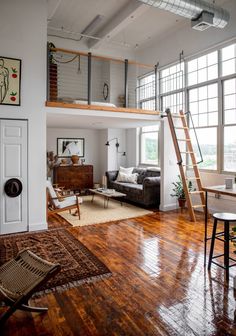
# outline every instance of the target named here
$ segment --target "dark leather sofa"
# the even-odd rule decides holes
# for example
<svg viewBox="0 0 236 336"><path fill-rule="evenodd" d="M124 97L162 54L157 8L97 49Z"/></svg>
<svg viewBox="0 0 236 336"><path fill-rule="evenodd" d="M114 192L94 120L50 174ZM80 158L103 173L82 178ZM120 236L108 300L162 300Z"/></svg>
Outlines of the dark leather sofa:
<svg viewBox="0 0 236 336"><path fill-rule="evenodd" d="M147 169L143 168L134 168L132 173L138 173L137 184L121 182L116 182L118 174L118 170L114 171L106 171L107 181L107 187L126 194L126 198L127 200L141 205L147 207L156 206L154 207L159 207L160 201L160 170L156 168L152 170L151 168Z"/></svg>

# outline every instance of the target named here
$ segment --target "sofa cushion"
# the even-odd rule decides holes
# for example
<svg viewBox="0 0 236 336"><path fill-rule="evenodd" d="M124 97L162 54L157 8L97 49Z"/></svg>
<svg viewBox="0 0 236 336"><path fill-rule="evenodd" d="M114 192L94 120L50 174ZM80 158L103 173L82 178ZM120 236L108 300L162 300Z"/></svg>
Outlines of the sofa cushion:
<svg viewBox="0 0 236 336"><path fill-rule="evenodd" d="M138 184L142 184L144 179L146 176L146 169L142 168L134 168L133 171L133 173L137 173L138 175L137 182Z"/></svg>
<svg viewBox="0 0 236 336"><path fill-rule="evenodd" d="M134 168L133 167L125 168L121 166L120 165L119 172L120 173L127 174L129 174L127 175L132 174Z"/></svg>
<svg viewBox="0 0 236 336"><path fill-rule="evenodd" d="M137 173L131 174L127 174L120 172L119 171L116 181L117 182L130 183L137 184L138 173L137 175Z"/></svg>

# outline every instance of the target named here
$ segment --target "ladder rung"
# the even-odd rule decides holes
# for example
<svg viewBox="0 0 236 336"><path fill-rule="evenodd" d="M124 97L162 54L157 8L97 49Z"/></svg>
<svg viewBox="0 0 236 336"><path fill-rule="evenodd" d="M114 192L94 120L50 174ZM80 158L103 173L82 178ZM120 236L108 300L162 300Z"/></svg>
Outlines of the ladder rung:
<svg viewBox="0 0 236 336"><path fill-rule="evenodd" d="M204 193L204 191L189 191L189 194L199 194Z"/></svg>
<svg viewBox="0 0 236 336"><path fill-rule="evenodd" d="M180 130L183 129L181 130L188 129L188 127L176 127L175 125L175 129L178 129Z"/></svg>
<svg viewBox="0 0 236 336"><path fill-rule="evenodd" d="M186 177L187 180L200 180L200 177Z"/></svg>
<svg viewBox="0 0 236 336"><path fill-rule="evenodd" d="M185 118L185 116L183 115L178 115L172 114L171 116L174 118Z"/></svg>
<svg viewBox="0 0 236 336"><path fill-rule="evenodd" d="M197 165L198 164L188 165L182 164L183 167L196 167Z"/></svg>
<svg viewBox="0 0 236 336"><path fill-rule="evenodd" d="M194 154L194 152L186 151L182 152L182 151L179 153L184 154Z"/></svg>
<svg viewBox="0 0 236 336"><path fill-rule="evenodd" d="M177 137L177 141L190 141L192 140L185 138L187 139L178 139Z"/></svg>
<svg viewBox="0 0 236 336"><path fill-rule="evenodd" d="M194 208L194 209L203 207L204 209L205 205L199 204L201 205L193 205L192 208Z"/></svg>

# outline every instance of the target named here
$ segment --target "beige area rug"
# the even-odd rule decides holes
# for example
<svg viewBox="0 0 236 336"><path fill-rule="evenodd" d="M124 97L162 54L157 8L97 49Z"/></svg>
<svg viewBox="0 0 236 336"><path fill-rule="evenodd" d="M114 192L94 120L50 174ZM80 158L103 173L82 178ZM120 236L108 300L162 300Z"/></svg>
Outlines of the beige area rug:
<svg viewBox="0 0 236 336"><path fill-rule="evenodd" d="M83 226L119 220L137 217L153 213L152 212L129 204L124 202L122 206L119 201L114 200L110 199L109 203L108 208L104 208L104 201L102 197L95 195L93 203L91 202L92 196L83 196L83 202L80 206L81 215L81 219L79 221L78 216L74 216L69 213L69 211L61 212L60 215L61 216L68 221L71 225L76 226Z"/></svg>

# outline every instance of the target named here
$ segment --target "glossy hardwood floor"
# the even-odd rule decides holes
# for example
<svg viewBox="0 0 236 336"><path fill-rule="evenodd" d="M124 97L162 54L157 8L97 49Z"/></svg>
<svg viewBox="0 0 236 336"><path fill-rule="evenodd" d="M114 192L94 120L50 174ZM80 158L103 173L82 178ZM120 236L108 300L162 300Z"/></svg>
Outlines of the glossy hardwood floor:
<svg viewBox="0 0 236 336"><path fill-rule="evenodd" d="M114 223L102 224L80 228L72 228L68 226L69 230L112 270L112 276L103 280L83 285L60 293L50 294L30 302L36 305L48 305L50 309L47 314L32 314L18 311L9 320L0 334L14 336L57 335L61 336L78 335L84 336L109 335L125 336L154 335L178 335L182 336L201 335L236 335L235 310L235 295L233 287L233 278L236 274L236 267L230 270L230 281L228 287L224 278L224 271L220 268L213 265L210 273L203 268L203 220L201 216L196 224L189 222L187 214L177 212L163 213L158 212L140 218L125 220ZM66 224L59 221L57 216L53 216L51 223L52 228ZM220 241L216 246L219 252L222 246Z"/></svg>

